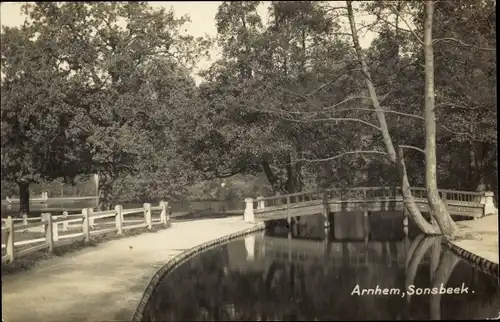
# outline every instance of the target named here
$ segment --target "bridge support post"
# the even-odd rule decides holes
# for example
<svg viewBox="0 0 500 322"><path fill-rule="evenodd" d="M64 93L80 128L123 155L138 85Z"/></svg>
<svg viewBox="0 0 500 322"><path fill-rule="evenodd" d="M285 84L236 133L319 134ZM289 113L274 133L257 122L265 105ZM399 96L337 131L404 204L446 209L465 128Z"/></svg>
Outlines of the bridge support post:
<svg viewBox="0 0 500 322"><path fill-rule="evenodd" d="M364 240L366 246L368 244L369 236L369 213L366 209L363 214L364 232Z"/></svg>
<svg viewBox="0 0 500 322"><path fill-rule="evenodd" d="M494 193L490 191L486 191L482 197L481 198L481 204L484 205L484 210L483 217L484 215L493 214L498 214L498 210L495 206L494 201Z"/></svg>
<svg viewBox="0 0 500 322"><path fill-rule="evenodd" d="M322 209L324 220L324 228L326 229L330 228L329 214L328 203L328 196L326 192L323 192L322 195L323 209Z"/></svg>
<svg viewBox="0 0 500 322"><path fill-rule="evenodd" d="M254 223L255 219L254 211L253 206L253 199L251 198L246 198L245 201L246 207L245 205L244 217L244 221L248 223Z"/></svg>
<svg viewBox="0 0 500 322"><path fill-rule="evenodd" d="M287 196L286 199L286 210L287 218L287 222L289 229L291 228L291 224L290 209L289 210L290 206L290 196Z"/></svg>

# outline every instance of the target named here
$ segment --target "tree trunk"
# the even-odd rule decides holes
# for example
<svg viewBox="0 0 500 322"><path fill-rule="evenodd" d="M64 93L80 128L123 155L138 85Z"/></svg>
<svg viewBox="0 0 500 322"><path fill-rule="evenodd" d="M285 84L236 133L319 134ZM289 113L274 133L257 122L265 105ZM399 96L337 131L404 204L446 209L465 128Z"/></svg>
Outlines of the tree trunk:
<svg viewBox="0 0 500 322"><path fill-rule="evenodd" d="M425 75L425 97L424 110L426 137L425 153L426 169L426 180L427 196L431 215L436 221L439 226L442 233L448 237L453 237L457 230L456 226L439 195L437 185L436 129L435 103L434 82L434 67L432 37L433 5L433 1L425 1L424 37Z"/></svg>
<svg viewBox="0 0 500 322"><path fill-rule="evenodd" d="M293 193L302 191L303 185L301 174L301 166L300 162L297 162L298 158L298 153L297 149L293 146L291 151L289 155L289 163L287 166L287 171L286 193Z"/></svg>
<svg viewBox="0 0 500 322"><path fill-rule="evenodd" d="M264 160L261 163L262 168L265 174L267 179L273 190L273 193L276 194L277 192L281 192L280 183L278 178L273 172L268 162Z"/></svg>
<svg viewBox="0 0 500 322"><path fill-rule="evenodd" d="M376 113L382 135L389 159L394 164L396 164L396 152L393 145L387 125L383 109L382 109L374 86L365 60L362 55L362 50L360 46L356 28L352 6L352 1L346 1L350 25L352 37L356 53L363 72L365 81L368 89L369 95Z"/></svg>
<svg viewBox="0 0 500 322"><path fill-rule="evenodd" d="M378 119L389 160L396 166L398 165L398 161L396 156L396 152L389 132L383 109L382 109L366 63L363 57L362 50L359 43L352 5L352 1L346 1L351 33L357 57L361 65L365 80L369 93L370 98L372 102ZM431 229L432 225L427 222L420 212L414 201L409 187L410 187L403 159L399 158L399 166L400 174L402 177L403 196L407 207L411 217L418 227L425 233L435 233L436 229Z"/></svg>
<svg viewBox="0 0 500 322"><path fill-rule="evenodd" d="M410 185L408 180L404 158L403 149L400 147L398 147L398 159L399 171L402 178L402 192L404 200L405 206L408 210L412 219L419 229L424 233L428 235L437 235L441 233L439 227L434 225L426 220L422 215L415 202L410 189Z"/></svg>
<svg viewBox="0 0 500 322"><path fill-rule="evenodd" d="M103 171L99 172L99 187L98 196L99 194L98 210L101 211L111 210L114 202L113 189L114 178L109 174Z"/></svg>
<svg viewBox="0 0 500 322"><path fill-rule="evenodd" d="M469 181L467 185L470 190L476 190L477 186L476 181L476 168L477 170L476 163L476 156L474 142L469 142L468 146L469 148Z"/></svg>
<svg viewBox="0 0 500 322"><path fill-rule="evenodd" d="M29 202L30 197L29 184L28 182L19 182L18 184L19 192L19 196L20 204L19 202L20 212L20 216L27 215L29 214L30 210L30 200Z"/></svg>

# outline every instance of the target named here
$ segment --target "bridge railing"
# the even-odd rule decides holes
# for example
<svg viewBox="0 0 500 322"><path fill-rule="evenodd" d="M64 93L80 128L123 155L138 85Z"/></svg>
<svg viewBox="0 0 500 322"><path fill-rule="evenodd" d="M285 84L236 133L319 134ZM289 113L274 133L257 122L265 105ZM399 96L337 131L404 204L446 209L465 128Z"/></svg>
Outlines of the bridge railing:
<svg viewBox="0 0 500 322"><path fill-rule="evenodd" d="M170 212L168 203L163 201L157 206L152 206L148 203L143 204L143 208L123 209L121 205L117 205L114 210L95 212L90 208L82 209L81 214L69 215L65 212L60 216L53 216L49 213L45 213L37 218L27 218L17 219L10 216L6 219L2 219L1 233L2 237L2 263L11 262L16 258L48 248L51 253L55 247L65 242L82 239L87 243L91 237L116 232L119 236L127 230L141 228L146 228L150 230L157 225L168 227L170 223ZM125 217L131 218L125 221Z"/></svg>
<svg viewBox="0 0 500 322"><path fill-rule="evenodd" d="M402 200L401 187L367 187L345 188L337 188L320 191L301 192L283 195L279 195L267 197L259 197L256 199L245 199L253 204L247 204L247 209L252 209L251 214L255 208L256 213L266 212L281 207L291 208L298 203L302 206L307 206L307 202L312 202L315 204L329 200L334 200L355 202L364 201L378 201L382 199L386 201L398 201ZM493 194L490 192L482 192L460 191L441 189L438 192L443 201L448 204L478 207L484 207L484 214L493 213L497 211L493 203ZM411 190L414 198L421 201L427 199L427 188L412 187Z"/></svg>
<svg viewBox="0 0 500 322"><path fill-rule="evenodd" d="M459 202L468 203L475 203L480 204L485 196L485 192L458 191L453 190L439 189L438 191L441 198L445 201ZM427 188L422 188L412 187L411 190L414 198L423 199L427 199Z"/></svg>
<svg viewBox="0 0 500 322"><path fill-rule="evenodd" d="M357 187L355 188L340 188L330 189L320 192L316 191L312 192L303 192L267 197L258 197L254 202L254 209L258 209L289 204L302 203L302 202L323 200L324 198L331 199L358 201L384 198L395 199L402 198L401 187ZM480 204L485 193L483 192L457 191L453 190L439 189L438 191L441 198L446 201L452 201L468 203L475 203ZM415 199L427 199L427 188L412 187L411 190Z"/></svg>
<svg viewBox="0 0 500 322"><path fill-rule="evenodd" d="M358 201L385 198L393 199L401 197L400 188L398 187L358 187L356 188L338 188L321 191L303 192L266 197L259 197L253 200L253 209L258 209L286 205L291 205L299 203L314 201L322 201L332 199Z"/></svg>

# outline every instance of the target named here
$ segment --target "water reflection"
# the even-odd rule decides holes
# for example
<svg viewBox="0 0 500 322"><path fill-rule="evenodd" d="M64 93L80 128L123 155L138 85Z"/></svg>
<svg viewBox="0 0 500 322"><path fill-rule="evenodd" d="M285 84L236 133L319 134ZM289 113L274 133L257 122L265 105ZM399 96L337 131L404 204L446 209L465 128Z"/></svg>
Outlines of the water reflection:
<svg viewBox="0 0 500 322"><path fill-rule="evenodd" d="M500 297L498 293L498 282L462 261L452 253L442 248L440 237L415 236L411 238L411 243L396 231L404 229L396 224L401 218L390 216L370 219L368 240L365 223L351 214L337 214L331 228L325 231L320 217L303 217L290 234L278 224L267 231L251 235L195 257L161 280L148 302L142 317L142 321L225 320L337 320L468 319L495 317L500 309ZM442 283L446 287L468 287L468 293L435 295L372 295L358 296L352 293L357 284L362 289L379 287L397 289L403 292L412 284L417 289L439 287ZM344 228L335 230L335 224ZM350 220L356 224L342 222ZM387 232L384 237L382 226Z"/></svg>

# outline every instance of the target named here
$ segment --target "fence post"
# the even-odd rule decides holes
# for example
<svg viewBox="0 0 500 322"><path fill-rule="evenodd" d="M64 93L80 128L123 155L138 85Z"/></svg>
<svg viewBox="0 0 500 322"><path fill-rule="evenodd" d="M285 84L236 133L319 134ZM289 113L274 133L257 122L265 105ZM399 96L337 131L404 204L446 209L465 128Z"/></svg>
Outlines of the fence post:
<svg viewBox="0 0 500 322"><path fill-rule="evenodd" d="M116 205L115 208L116 215L115 216L115 220L117 232L118 235L120 235L123 233L122 226L122 206L120 205Z"/></svg>
<svg viewBox="0 0 500 322"><path fill-rule="evenodd" d="M52 253L54 249L53 230L52 216L50 213L49 213L42 214L43 217L46 222L44 225L46 226L45 233L45 237L47 245L48 244L50 253L51 251Z"/></svg>
<svg viewBox="0 0 500 322"><path fill-rule="evenodd" d="M145 221L147 225L147 227L150 231L152 229L152 225L151 208L151 204L149 203L145 203L143 204L144 210L144 215Z"/></svg>
<svg viewBox="0 0 500 322"><path fill-rule="evenodd" d="M165 201L160 201L159 207L160 205L161 209L160 218L160 223L166 226L167 224L167 212L168 202L166 205Z"/></svg>
<svg viewBox="0 0 500 322"><path fill-rule="evenodd" d="M84 236L84 242L89 242L90 238L89 219L89 213L87 208L83 208L85 209L82 209L82 214L83 218L82 229Z"/></svg>
<svg viewBox="0 0 500 322"><path fill-rule="evenodd" d="M94 229L95 225L95 219L96 218L92 217L93 211L94 213L93 208L88 208L89 222L89 224L90 228Z"/></svg>
<svg viewBox="0 0 500 322"><path fill-rule="evenodd" d="M41 232L44 236L45 234L46 229L45 225L42 224L41 227ZM41 223L44 219L44 217L43 212L40 216L40 221Z"/></svg>
<svg viewBox="0 0 500 322"><path fill-rule="evenodd" d="M255 219L254 215L253 204L253 199L251 198L246 198L245 200L246 208L245 206L244 217L244 221L248 223L253 223Z"/></svg>
<svg viewBox="0 0 500 322"><path fill-rule="evenodd" d="M59 224L60 223L53 223L52 228L53 232L52 230L53 240L55 242L59 240L58 228Z"/></svg>
<svg viewBox="0 0 500 322"><path fill-rule="evenodd" d="M65 222L62 222L62 230L64 231L68 231L69 229L69 223L67 221L63 221ZM64 211L62 217L65 219L69 218L68 217L68 212L66 211Z"/></svg>
<svg viewBox="0 0 500 322"><path fill-rule="evenodd" d="M14 261L14 224L11 216L8 216L6 222L6 226L8 229L8 235L6 249L7 255L9 259L10 263Z"/></svg>
<svg viewBox="0 0 500 322"><path fill-rule="evenodd" d="M27 225L28 223L27 216L28 215L24 214L22 216L23 221L23 225ZM28 228L24 228L26 229L23 229L23 232L28 232Z"/></svg>
<svg viewBox="0 0 500 322"><path fill-rule="evenodd" d="M264 209L265 207L265 201L263 196L259 196L258 198L257 196L257 209Z"/></svg>

